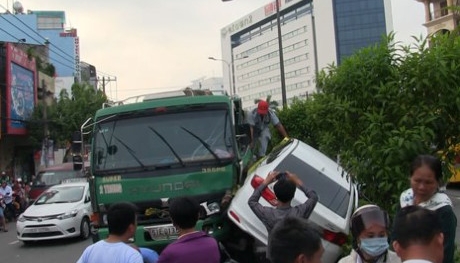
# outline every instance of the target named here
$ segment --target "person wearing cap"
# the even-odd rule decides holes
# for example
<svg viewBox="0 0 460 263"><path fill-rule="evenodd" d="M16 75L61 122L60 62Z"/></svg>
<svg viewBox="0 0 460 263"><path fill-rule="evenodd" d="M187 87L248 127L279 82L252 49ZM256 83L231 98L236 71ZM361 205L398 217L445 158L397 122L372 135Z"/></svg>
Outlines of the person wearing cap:
<svg viewBox="0 0 460 263"><path fill-rule="evenodd" d="M358 262L387 263L400 263L401 259L394 252L389 250L389 242L388 237L390 224L388 213L379 207L378 205L363 205L354 212L351 218L352 248L353 248L349 255L339 260L338 263L354 263Z"/></svg>
<svg viewBox="0 0 460 263"><path fill-rule="evenodd" d="M258 107L249 113L248 122L250 126L251 136L251 147L255 146L256 139L259 143L257 155L258 158L265 156L268 144L271 138L269 126L271 123L277 129L280 135L284 137L288 137L287 133L283 125L282 125L274 111L270 110L269 107L268 102L261 99L258 103Z"/></svg>

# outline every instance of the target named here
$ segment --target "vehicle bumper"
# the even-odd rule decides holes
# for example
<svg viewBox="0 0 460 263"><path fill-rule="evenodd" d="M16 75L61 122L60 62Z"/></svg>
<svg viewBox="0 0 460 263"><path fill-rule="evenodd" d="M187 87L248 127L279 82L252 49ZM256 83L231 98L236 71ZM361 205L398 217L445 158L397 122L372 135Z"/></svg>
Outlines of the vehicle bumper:
<svg viewBox="0 0 460 263"><path fill-rule="evenodd" d="M74 237L80 235L80 225L81 219L75 218L69 218L62 220L56 219L48 220L40 222L34 221L28 221L22 222L18 221L16 224L17 232L17 238L22 241L32 241L45 240Z"/></svg>

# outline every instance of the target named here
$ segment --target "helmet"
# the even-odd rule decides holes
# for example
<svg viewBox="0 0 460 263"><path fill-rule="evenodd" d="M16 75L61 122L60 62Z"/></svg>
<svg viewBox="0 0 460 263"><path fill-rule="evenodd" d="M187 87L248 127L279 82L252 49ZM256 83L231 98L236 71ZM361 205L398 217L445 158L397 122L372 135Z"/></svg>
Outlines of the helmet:
<svg viewBox="0 0 460 263"><path fill-rule="evenodd" d="M373 224L378 224L384 227L388 230L390 225L388 213L376 205L365 205L358 208L353 214L351 218L351 231L353 239L352 245L355 250L357 247L357 241L360 234L364 230Z"/></svg>

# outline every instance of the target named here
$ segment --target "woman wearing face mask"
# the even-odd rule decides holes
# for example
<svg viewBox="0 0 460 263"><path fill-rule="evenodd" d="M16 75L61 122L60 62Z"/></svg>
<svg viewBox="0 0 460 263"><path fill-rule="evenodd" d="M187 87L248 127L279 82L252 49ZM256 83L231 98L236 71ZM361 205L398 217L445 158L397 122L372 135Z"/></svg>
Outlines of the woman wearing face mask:
<svg viewBox="0 0 460 263"><path fill-rule="evenodd" d="M339 263L401 263L400 258L393 252L389 250L388 236L389 226L389 217L386 211L375 205L364 205L357 209L351 217L351 231L353 239L352 244L353 249L349 255L339 260Z"/></svg>

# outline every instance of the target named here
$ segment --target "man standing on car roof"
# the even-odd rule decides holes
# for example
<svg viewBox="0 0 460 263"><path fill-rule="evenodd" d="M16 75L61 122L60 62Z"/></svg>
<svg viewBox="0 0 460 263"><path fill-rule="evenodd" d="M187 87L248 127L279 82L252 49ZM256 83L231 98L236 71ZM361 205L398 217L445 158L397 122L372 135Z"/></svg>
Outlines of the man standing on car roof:
<svg viewBox="0 0 460 263"><path fill-rule="evenodd" d="M268 144L271 138L271 132L270 134L269 123L273 124L278 131L280 135L284 138L288 137L287 133L283 125L282 125L274 111L270 110L269 107L268 102L261 99L258 103L258 107L249 113L248 122L250 126L251 138L251 149L255 146L256 139L259 143L258 147L257 158L265 156Z"/></svg>

